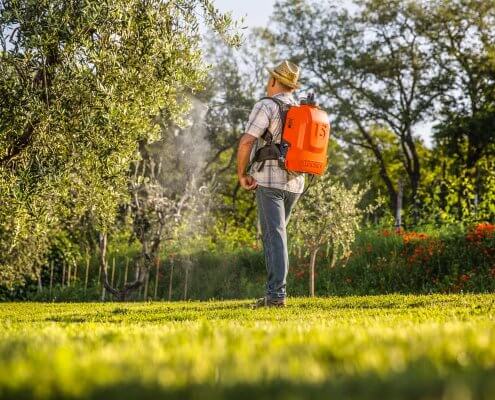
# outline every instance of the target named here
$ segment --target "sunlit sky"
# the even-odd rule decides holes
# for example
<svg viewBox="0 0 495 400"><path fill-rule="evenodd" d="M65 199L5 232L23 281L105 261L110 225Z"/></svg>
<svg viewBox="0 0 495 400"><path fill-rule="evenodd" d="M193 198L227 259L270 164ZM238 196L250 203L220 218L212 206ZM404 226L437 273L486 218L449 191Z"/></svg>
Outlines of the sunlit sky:
<svg viewBox="0 0 495 400"><path fill-rule="evenodd" d="M269 18L273 10L276 0L215 0L216 7L222 12L231 11L234 18L244 17L244 24L247 28L258 27L256 26L265 27L269 25ZM415 127L415 131L421 136L427 145L431 145L431 123L421 124ZM349 5L351 1L345 0L340 0L335 3L341 5Z"/></svg>
<svg viewBox="0 0 495 400"><path fill-rule="evenodd" d="M234 17L238 18L241 17L245 17L245 22L248 27L258 26L266 26L267 24L274 5L276 1L274 0L215 0L216 7L223 11L232 11ZM334 3L340 5L348 5L352 2L348 0L339 0Z"/></svg>
<svg viewBox="0 0 495 400"><path fill-rule="evenodd" d="M250 27L257 26L266 26L267 22L272 11L275 0L216 0L215 3L216 7L223 11L232 11L234 17L236 18L245 17L245 25Z"/></svg>

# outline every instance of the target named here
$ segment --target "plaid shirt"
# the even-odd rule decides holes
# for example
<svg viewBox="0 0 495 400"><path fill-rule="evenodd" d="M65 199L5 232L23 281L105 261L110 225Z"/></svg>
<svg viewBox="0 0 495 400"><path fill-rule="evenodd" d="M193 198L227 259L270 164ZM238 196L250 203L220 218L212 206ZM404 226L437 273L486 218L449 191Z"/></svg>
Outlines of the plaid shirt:
<svg viewBox="0 0 495 400"><path fill-rule="evenodd" d="M267 143L261 137L267 128L273 135L273 142L280 143L282 128L278 105L272 100L268 99L264 99L257 102L254 106L249 117L245 132L259 139L253 147L249 160L252 160L256 151ZM289 172L279 167L278 160L267 160L262 170L257 170L261 162L254 162L248 173L255 178L259 185L265 187L276 188L296 193L302 193L304 189L304 174L300 173ZM295 105L297 104L292 95L287 93L280 93L273 96L286 103Z"/></svg>

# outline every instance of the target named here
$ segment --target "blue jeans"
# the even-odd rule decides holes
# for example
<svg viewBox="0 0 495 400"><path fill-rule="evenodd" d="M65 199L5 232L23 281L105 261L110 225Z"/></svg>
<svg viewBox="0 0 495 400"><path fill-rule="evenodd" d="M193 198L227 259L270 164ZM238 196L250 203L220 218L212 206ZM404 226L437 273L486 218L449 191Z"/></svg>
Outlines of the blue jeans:
<svg viewBox="0 0 495 400"><path fill-rule="evenodd" d="M286 280L288 271L289 263L286 228L293 208L300 196L300 194L274 188L270 188L258 186L256 190L256 198L258 209L258 215L261 226L266 267L268 275L266 289L266 296L270 299L284 299L286 296Z"/></svg>

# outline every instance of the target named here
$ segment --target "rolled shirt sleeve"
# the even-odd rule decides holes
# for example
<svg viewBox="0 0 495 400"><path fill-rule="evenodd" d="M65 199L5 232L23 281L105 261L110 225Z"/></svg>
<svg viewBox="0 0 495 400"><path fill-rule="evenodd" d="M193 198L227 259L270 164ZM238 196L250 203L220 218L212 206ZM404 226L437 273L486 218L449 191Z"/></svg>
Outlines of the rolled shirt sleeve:
<svg viewBox="0 0 495 400"><path fill-rule="evenodd" d="M257 138L261 137L270 124L270 116L266 106L262 101L258 101L254 106L251 112L249 117L248 122L245 128L245 132Z"/></svg>

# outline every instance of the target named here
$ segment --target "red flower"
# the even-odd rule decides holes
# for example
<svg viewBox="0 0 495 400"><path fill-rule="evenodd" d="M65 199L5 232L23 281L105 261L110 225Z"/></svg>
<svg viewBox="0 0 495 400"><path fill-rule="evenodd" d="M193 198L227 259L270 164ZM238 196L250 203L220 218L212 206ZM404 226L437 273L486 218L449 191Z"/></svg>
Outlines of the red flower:
<svg viewBox="0 0 495 400"><path fill-rule="evenodd" d="M411 242L418 241L423 241L427 239L429 239L429 235L425 234L426 233L408 232L403 232L401 235L403 240L406 244Z"/></svg>
<svg viewBox="0 0 495 400"><path fill-rule="evenodd" d="M468 241L474 242L478 242L484 239L488 239L495 238L495 225L488 223L481 223L470 229L466 237Z"/></svg>
<svg viewBox="0 0 495 400"><path fill-rule="evenodd" d="M403 232L401 235L404 244L404 248L400 254L406 258L409 267L415 264L427 264L433 256L442 252L444 247L441 241L430 237L427 233L409 232Z"/></svg>

